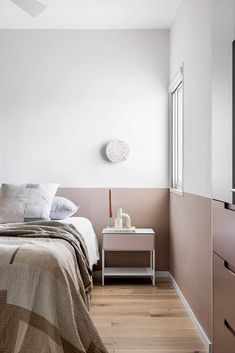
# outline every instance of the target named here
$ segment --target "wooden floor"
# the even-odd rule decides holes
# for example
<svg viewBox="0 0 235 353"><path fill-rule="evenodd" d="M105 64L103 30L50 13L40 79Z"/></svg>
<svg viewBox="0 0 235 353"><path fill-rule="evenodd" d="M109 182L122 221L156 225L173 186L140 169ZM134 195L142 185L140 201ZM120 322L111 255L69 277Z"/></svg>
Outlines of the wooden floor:
<svg viewBox="0 0 235 353"><path fill-rule="evenodd" d="M94 286L91 296L91 314L94 322L107 348L110 353L205 353L204 349L195 329L174 289L166 279L157 279L158 287L152 287L149 282L129 284L129 281L117 283L109 283L102 288L98 283Z"/></svg>

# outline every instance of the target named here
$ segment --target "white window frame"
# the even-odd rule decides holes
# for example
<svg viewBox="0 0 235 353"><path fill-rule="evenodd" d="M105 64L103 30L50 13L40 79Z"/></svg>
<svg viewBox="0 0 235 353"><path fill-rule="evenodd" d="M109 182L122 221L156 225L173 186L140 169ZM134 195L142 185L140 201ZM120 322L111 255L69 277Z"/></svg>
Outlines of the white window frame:
<svg viewBox="0 0 235 353"><path fill-rule="evenodd" d="M184 96L183 73L183 66L179 71L169 88L170 100L170 120L171 134L170 138L171 144L171 157L170 180L171 186L170 191L183 196L184 188L184 165L183 167L184 156L183 152L184 148L184 126L183 111L184 103L183 105ZM181 176L181 180L179 180L179 172ZM177 101L180 99L181 94L181 102ZM182 127L179 130L179 124ZM180 159L180 165L178 164ZM180 172L178 171L180 167Z"/></svg>

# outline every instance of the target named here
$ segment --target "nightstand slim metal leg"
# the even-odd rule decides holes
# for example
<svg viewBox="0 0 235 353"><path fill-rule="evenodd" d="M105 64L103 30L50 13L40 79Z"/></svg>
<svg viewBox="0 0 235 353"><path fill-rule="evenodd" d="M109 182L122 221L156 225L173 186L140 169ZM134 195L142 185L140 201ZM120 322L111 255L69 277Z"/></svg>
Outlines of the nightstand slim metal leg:
<svg viewBox="0 0 235 353"><path fill-rule="evenodd" d="M105 261L105 254L103 248L102 251L102 286L104 286L104 275Z"/></svg>
<svg viewBox="0 0 235 353"><path fill-rule="evenodd" d="M154 287L155 285L155 248L152 252L152 259L153 265L152 270L153 268L153 272L152 283Z"/></svg>

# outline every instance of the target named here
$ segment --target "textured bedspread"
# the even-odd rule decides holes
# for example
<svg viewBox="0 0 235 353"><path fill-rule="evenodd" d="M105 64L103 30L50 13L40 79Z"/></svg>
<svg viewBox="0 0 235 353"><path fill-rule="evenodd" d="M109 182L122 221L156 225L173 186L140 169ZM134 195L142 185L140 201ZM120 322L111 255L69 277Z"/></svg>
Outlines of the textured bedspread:
<svg viewBox="0 0 235 353"><path fill-rule="evenodd" d="M28 223L0 226L0 353L102 353L107 352L91 320L87 307L87 295L92 286L91 271L89 267L86 249L82 237L73 226L62 224L58 222L32 222Z"/></svg>

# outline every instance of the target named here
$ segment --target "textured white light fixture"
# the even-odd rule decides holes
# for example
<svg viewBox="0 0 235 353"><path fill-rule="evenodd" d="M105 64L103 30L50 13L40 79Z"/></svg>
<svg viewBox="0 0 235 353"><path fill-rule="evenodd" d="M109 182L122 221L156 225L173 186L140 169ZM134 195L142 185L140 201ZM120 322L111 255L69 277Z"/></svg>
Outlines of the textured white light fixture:
<svg viewBox="0 0 235 353"><path fill-rule="evenodd" d="M114 163L118 163L127 160L127 159L129 155L130 149L128 145L125 141L121 140L113 140L109 142L106 147L106 155L109 161L113 162Z"/></svg>

